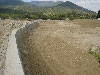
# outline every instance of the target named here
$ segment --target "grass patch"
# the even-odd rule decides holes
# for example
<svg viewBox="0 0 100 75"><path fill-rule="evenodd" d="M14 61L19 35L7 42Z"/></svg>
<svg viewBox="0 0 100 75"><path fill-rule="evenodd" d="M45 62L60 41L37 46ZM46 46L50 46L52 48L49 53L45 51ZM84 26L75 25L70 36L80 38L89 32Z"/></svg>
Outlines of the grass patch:
<svg viewBox="0 0 100 75"><path fill-rule="evenodd" d="M97 58L99 63L100 63L100 54L95 52L91 49L89 49L89 54L90 54L96 57Z"/></svg>
<svg viewBox="0 0 100 75"><path fill-rule="evenodd" d="M89 50L89 54L93 55L94 53L94 51L92 51L91 47Z"/></svg>

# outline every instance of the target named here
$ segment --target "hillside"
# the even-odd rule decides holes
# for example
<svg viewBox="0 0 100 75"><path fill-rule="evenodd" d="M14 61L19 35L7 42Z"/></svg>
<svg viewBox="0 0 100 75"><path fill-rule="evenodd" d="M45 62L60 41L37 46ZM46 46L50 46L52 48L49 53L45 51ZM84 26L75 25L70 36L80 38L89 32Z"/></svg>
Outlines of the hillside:
<svg viewBox="0 0 100 75"><path fill-rule="evenodd" d="M95 12L82 7L75 4L69 1L64 2L62 3L57 5L56 7L63 7L67 9L80 10L84 12L91 13L95 13Z"/></svg>
<svg viewBox="0 0 100 75"><path fill-rule="evenodd" d="M32 1L27 3L38 6L46 7L47 5L47 7L56 6L59 4L63 3L63 1L56 1L58 2L50 1Z"/></svg>
<svg viewBox="0 0 100 75"><path fill-rule="evenodd" d="M21 0L0 0L0 5L20 5L25 3Z"/></svg>

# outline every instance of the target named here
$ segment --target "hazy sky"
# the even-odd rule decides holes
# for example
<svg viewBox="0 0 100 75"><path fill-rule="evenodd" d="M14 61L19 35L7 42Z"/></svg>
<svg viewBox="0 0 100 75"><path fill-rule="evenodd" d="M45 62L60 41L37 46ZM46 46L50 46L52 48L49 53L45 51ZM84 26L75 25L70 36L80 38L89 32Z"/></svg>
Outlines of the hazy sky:
<svg viewBox="0 0 100 75"><path fill-rule="evenodd" d="M78 5L83 7L97 12L99 9L100 11L100 0L22 0L26 2L35 1L70 1Z"/></svg>
<svg viewBox="0 0 100 75"><path fill-rule="evenodd" d="M73 1L74 2L79 1L81 0L22 0L26 2L35 1Z"/></svg>
<svg viewBox="0 0 100 75"><path fill-rule="evenodd" d="M71 1L75 2L80 1L95 1L93 2L98 1L100 1L100 0L22 0L26 2L35 1Z"/></svg>

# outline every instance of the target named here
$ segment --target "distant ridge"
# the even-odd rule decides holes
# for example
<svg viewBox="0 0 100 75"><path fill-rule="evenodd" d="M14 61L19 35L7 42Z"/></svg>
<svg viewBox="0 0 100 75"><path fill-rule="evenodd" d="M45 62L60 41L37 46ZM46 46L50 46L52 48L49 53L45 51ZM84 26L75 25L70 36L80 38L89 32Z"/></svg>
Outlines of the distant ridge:
<svg viewBox="0 0 100 75"><path fill-rule="evenodd" d="M27 3L30 3L28 4L39 6L44 7L48 6L46 7L57 6L59 4L63 3L63 1L56 1L58 2L50 1L32 1Z"/></svg>
<svg viewBox="0 0 100 75"><path fill-rule="evenodd" d="M50 1L32 1L27 3L29 4L42 7L52 7L50 8L54 7L54 8L58 7L68 9L72 9L70 10L74 9L72 10L78 10L89 13L97 13L93 11L92 11L77 5L69 1L64 2L62 1L56 1L58 2Z"/></svg>

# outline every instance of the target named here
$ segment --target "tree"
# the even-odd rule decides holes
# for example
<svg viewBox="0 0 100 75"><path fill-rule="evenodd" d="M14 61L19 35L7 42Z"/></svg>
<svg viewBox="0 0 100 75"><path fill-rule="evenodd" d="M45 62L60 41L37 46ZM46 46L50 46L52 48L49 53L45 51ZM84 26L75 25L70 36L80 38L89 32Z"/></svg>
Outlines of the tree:
<svg viewBox="0 0 100 75"><path fill-rule="evenodd" d="M26 13L25 16L26 18L31 19L32 19L32 18L29 13Z"/></svg>
<svg viewBox="0 0 100 75"><path fill-rule="evenodd" d="M99 9L97 16L97 18L100 18L100 11Z"/></svg>

